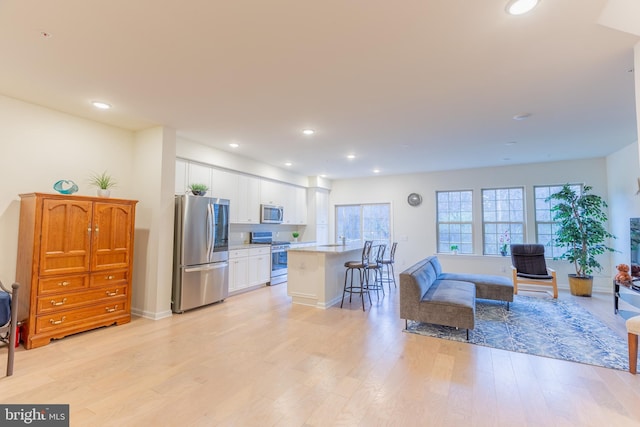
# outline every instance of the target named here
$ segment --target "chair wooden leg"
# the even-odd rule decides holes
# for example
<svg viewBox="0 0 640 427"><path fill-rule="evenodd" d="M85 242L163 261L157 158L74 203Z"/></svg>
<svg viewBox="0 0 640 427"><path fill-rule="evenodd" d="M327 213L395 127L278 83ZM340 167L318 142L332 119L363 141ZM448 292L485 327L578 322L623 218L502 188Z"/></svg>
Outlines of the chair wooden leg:
<svg viewBox="0 0 640 427"><path fill-rule="evenodd" d="M629 370L631 374L636 374L637 370L638 348L638 335L629 332L628 335L629 360Z"/></svg>

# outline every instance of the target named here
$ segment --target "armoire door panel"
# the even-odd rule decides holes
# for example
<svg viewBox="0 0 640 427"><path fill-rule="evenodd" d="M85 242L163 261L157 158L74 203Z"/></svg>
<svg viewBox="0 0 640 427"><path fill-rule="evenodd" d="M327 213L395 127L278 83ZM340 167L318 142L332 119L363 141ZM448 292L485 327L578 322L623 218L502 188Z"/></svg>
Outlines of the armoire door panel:
<svg viewBox="0 0 640 427"><path fill-rule="evenodd" d="M40 239L40 275L46 275L85 272L89 270L90 262L90 248L92 203L87 201L59 200L49 199L43 201L42 226L42 231Z"/></svg>
<svg viewBox="0 0 640 427"><path fill-rule="evenodd" d="M111 203L94 203L94 231L92 243L93 247L92 270L101 270L108 269L125 268L129 265L132 248L130 248L132 228L132 214L133 210L131 205L122 205Z"/></svg>

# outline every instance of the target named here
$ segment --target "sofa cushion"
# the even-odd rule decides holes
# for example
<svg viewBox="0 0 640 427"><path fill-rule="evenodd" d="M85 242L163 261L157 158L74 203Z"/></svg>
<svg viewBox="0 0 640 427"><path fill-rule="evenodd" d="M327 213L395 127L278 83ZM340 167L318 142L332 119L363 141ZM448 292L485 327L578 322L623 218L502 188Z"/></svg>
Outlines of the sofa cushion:
<svg viewBox="0 0 640 427"><path fill-rule="evenodd" d="M436 257L438 256L432 256L427 258L432 265L435 271L436 275L437 278L441 276L442 272L442 268L438 258Z"/></svg>
<svg viewBox="0 0 640 427"><path fill-rule="evenodd" d="M473 329L475 324L475 299L476 289L474 284L467 282L451 280L436 280L420 303L422 309L422 316L414 320L418 320L430 323L449 326Z"/></svg>
<svg viewBox="0 0 640 427"><path fill-rule="evenodd" d="M403 272L400 278L402 282L404 276L407 283L411 283L419 288L417 292L421 300L437 278L437 275L433 266L428 258L419 262Z"/></svg>
<svg viewBox="0 0 640 427"><path fill-rule="evenodd" d="M513 298L514 289L512 281L508 277L494 275L482 274L452 273L444 273L440 275L441 279L465 281L475 284L476 288L476 296L477 298L511 302Z"/></svg>

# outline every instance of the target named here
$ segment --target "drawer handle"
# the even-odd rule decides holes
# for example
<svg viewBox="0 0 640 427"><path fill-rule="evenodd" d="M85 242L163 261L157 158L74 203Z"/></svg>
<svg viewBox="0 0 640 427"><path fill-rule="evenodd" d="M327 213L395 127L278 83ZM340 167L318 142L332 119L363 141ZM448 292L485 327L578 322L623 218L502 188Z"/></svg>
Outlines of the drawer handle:
<svg viewBox="0 0 640 427"><path fill-rule="evenodd" d="M66 316L63 316L60 320L56 320L52 319L49 320L50 324L54 325L58 325L63 323L66 319Z"/></svg>
<svg viewBox="0 0 640 427"><path fill-rule="evenodd" d="M106 312L111 313L116 311L118 307L118 305L115 305L113 308L105 307Z"/></svg>
<svg viewBox="0 0 640 427"><path fill-rule="evenodd" d="M106 293L107 296L115 296L117 295L119 290L114 291L116 292L111 292L107 290Z"/></svg>
<svg viewBox="0 0 640 427"><path fill-rule="evenodd" d="M110 280L114 279L116 277L112 275L109 275L105 277L105 279Z"/></svg>
<svg viewBox="0 0 640 427"><path fill-rule="evenodd" d="M67 300L67 298L66 297L61 300L62 301L56 302L55 300L51 300L50 303L54 306L60 306L65 304Z"/></svg>
<svg viewBox="0 0 640 427"><path fill-rule="evenodd" d="M61 281L63 282L60 282L56 285L61 286L66 286L70 285L70 282L66 281Z"/></svg>

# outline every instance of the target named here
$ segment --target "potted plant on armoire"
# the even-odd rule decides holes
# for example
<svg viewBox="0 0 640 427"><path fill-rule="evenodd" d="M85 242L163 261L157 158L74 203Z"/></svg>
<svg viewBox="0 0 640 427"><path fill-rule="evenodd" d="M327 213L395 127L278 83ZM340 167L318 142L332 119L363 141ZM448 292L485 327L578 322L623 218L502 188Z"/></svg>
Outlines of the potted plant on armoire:
<svg viewBox="0 0 640 427"><path fill-rule="evenodd" d="M591 296L593 283L592 273L603 269L597 257L607 252L614 252L615 250L607 245L608 240L616 238L604 227L608 219L606 213L607 204L600 196L590 193L592 186L584 186L580 193L577 192L566 183L561 190L549 196L546 200L552 202L551 212L557 228L553 245L562 248L566 251L555 259L565 259L574 265L576 274L569 274L569 283L572 296Z"/></svg>

